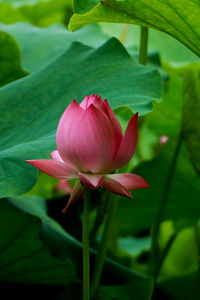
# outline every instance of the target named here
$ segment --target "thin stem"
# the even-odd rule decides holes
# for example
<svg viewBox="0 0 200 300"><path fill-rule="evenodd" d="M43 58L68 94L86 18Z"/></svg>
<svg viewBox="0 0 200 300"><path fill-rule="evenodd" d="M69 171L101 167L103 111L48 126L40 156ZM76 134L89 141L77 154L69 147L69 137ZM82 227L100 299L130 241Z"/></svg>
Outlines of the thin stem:
<svg viewBox="0 0 200 300"><path fill-rule="evenodd" d="M168 174L166 179L165 186L163 190L163 195L161 200L160 205L154 227L152 233L152 243L150 255L150 273L151 275L154 268L154 264L157 254L157 242L160 229L160 225L163 219L164 214L166 207L169 193L172 181L173 175L176 165L178 156L181 148L182 140L182 133L180 133L177 145L172 159Z"/></svg>
<svg viewBox="0 0 200 300"><path fill-rule="evenodd" d="M165 247L161 253L158 259L158 261L156 265L155 266L154 270L152 271L152 275L154 279L157 279L159 275L161 269L164 261L171 248L172 245L177 235L177 232L176 232L173 234L172 235L167 242L166 246Z"/></svg>
<svg viewBox="0 0 200 300"><path fill-rule="evenodd" d="M125 43L127 36L130 26L130 24L125 24L122 31L119 39L123 45Z"/></svg>
<svg viewBox="0 0 200 300"><path fill-rule="evenodd" d="M200 256L200 230L198 221L197 220L194 226L195 235L197 248L199 258Z"/></svg>
<svg viewBox="0 0 200 300"><path fill-rule="evenodd" d="M119 197L112 197L109 201L108 211L106 217L104 229L101 241L99 247L97 255L95 264L93 277L91 287L91 294L93 297L96 293L98 289L99 285L104 262L109 244L110 240L111 242L112 230L117 210L119 199Z"/></svg>
<svg viewBox="0 0 200 300"><path fill-rule="evenodd" d="M200 225L199 221L196 221L195 225L194 226L194 230L196 242L197 252L198 267L196 277L196 291L197 297L199 300L200 296L200 291L199 287L200 277L200 228L199 224Z"/></svg>
<svg viewBox="0 0 200 300"><path fill-rule="evenodd" d="M91 192L87 188L85 191L84 207L83 212L83 229L82 233L83 253L83 300L89 300L90 298L90 294L89 281L90 283L89 270L90 266L89 265L89 212Z"/></svg>
<svg viewBox="0 0 200 300"><path fill-rule="evenodd" d="M197 276L199 280L200 278L200 232L199 223L197 220L194 226L194 229L196 242L198 257L198 269Z"/></svg>
<svg viewBox="0 0 200 300"><path fill-rule="evenodd" d="M139 55L139 63L143 65L147 65L147 59L148 43L148 28L146 27L141 26L140 36L140 40Z"/></svg>

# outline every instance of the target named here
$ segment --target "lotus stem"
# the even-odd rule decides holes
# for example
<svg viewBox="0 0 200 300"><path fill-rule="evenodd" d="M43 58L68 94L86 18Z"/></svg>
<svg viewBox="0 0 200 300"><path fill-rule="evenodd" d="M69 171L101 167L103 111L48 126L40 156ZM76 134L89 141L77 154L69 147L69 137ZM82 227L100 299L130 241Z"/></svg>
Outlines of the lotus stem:
<svg viewBox="0 0 200 300"><path fill-rule="evenodd" d="M109 200L109 204L103 232L101 241L99 247L96 259L93 276L91 287L91 296L94 297L98 289L100 281L104 263L105 260L108 247L111 240L112 235L112 231L116 214L119 200L119 197L113 197Z"/></svg>
<svg viewBox="0 0 200 300"><path fill-rule="evenodd" d="M159 209L157 214L157 218L156 218L154 227L152 231L152 242L150 254L150 261L149 270L151 275L154 271L154 266L155 260L157 256L157 246L158 248L157 242L159 234L160 228L161 223L163 219L167 203L169 193L172 182L173 176L175 169L177 161L177 159L179 155L182 143L183 137L181 132L179 136L178 142L172 159L168 174L166 179L165 186L163 190L163 195L161 200Z"/></svg>
<svg viewBox="0 0 200 300"><path fill-rule="evenodd" d="M139 63L145 66L147 65L147 61L148 47L148 28L146 27L141 26L140 36L140 40L139 55Z"/></svg>
<svg viewBox="0 0 200 300"><path fill-rule="evenodd" d="M199 221L195 221L197 222L194 225L194 230L196 242L197 249L198 259L198 265L197 276L197 280L199 283L200 275L200 226Z"/></svg>
<svg viewBox="0 0 200 300"><path fill-rule="evenodd" d="M153 271L152 270L152 275L154 279L157 279L161 270L163 263L170 250L173 243L177 236L178 232L175 232L169 239L166 244L165 247L158 258L158 261L156 265L155 263L155 267Z"/></svg>
<svg viewBox="0 0 200 300"><path fill-rule="evenodd" d="M89 300L90 298L90 274L89 255L89 213L90 203L91 191L88 189L86 189L85 192L84 206L83 213L83 229L82 233L83 253L83 300Z"/></svg>

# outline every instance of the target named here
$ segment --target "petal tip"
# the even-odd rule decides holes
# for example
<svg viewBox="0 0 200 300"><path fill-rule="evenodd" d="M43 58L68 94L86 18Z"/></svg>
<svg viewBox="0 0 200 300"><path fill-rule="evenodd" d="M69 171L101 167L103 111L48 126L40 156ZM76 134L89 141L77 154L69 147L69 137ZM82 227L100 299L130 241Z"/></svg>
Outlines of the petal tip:
<svg viewBox="0 0 200 300"><path fill-rule="evenodd" d="M141 177L141 178L143 182L143 186L140 188L150 188L151 186L145 179Z"/></svg>
<svg viewBox="0 0 200 300"><path fill-rule="evenodd" d="M133 199L133 195L129 192L127 195L128 198Z"/></svg>
<svg viewBox="0 0 200 300"><path fill-rule="evenodd" d="M29 164L34 165L35 160L25 160L25 162Z"/></svg>
<svg viewBox="0 0 200 300"><path fill-rule="evenodd" d="M133 115L132 119L136 120L134 121L137 122L138 120L138 112L137 112Z"/></svg>
<svg viewBox="0 0 200 300"><path fill-rule="evenodd" d="M72 202L71 204L70 197L69 199L66 206L62 209L62 214L64 214L68 211L71 206Z"/></svg>
<svg viewBox="0 0 200 300"><path fill-rule="evenodd" d="M150 188L152 186L146 182L146 186L143 187L145 188Z"/></svg>
<svg viewBox="0 0 200 300"><path fill-rule="evenodd" d="M70 106L72 106L73 104L73 106L76 105L74 106L79 106L80 108L80 106L74 98L72 102L71 103L71 104L70 103L66 109Z"/></svg>
<svg viewBox="0 0 200 300"><path fill-rule="evenodd" d="M67 207L66 207L62 210L62 214L65 214L67 210Z"/></svg>

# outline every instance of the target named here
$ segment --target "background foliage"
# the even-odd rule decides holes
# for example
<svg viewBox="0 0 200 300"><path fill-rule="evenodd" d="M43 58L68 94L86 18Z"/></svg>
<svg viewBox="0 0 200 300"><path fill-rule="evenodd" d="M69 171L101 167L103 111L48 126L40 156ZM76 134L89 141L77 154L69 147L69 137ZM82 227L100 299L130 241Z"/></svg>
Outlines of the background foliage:
<svg viewBox="0 0 200 300"><path fill-rule="evenodd" d="M27 293L51 299L81 299L82 276L81 241L82 203L78 203L64 216L60 213L69 197L58 191L57 181L43 174L38 175L36 170L25 163L25 159L47 158L49 153L55 149L55 136L57 124L64 109L75 98L79 103L86 94L97 93L108 100L120 120L124 131L133 112L139 111L139 140L136 154L123 171L135 172L145 178L151 185L151 189L134 191L134 200L121 197L115 224L115 229L105 265L99 299L130 299L147 300L154 299L197 300L199 294L199 262L200 244L199 240L200 192L199 178L200 170L200 133L199 129L200 111L199 85L200 81L199 42L200 23L199 18L200 0L168 1L125 0L121 1L76 0L73 7L71 0L0 0L0 108L1 114L0 125L0 222L1 226L0 241L0 275L2 292L6 291L9 299L13 297L13 291L23 299L27 299ZM148 265L151 242L151 231L158 213L178 139L181 144L174 170L167 188L167 202L158 239L158 257L167 250L154 281L149 274ZM91 238L91 267L93 265L103 225L95 231L94 227L97 210L102 208L104 200L99 201L102 191L97 191L92 202L91 215L91 232L95 233ZM149 26L148 66L138 65L139 36L140 30L138 25ZM166 144L160 144L161 136L168 136ZM80 29L72 33L67 28L68 23L71 30Z"/></svg>

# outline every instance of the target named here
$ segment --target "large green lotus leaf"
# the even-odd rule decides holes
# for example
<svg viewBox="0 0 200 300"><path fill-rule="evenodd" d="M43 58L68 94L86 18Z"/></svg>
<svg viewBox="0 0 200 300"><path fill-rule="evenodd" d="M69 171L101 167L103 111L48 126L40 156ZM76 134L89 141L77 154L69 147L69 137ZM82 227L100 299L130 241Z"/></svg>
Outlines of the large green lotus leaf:
<svg viewBox="0 0 200 300"><path fill-rule="evenodd" d="M144 114L152 110L152 99L159 100L161 92L161 83L160 76L157 70L150 67L144 67L139 65L134 62L119 42L115 39L111 39L98 49L94 49L76 42L58 59L41 71L37 72L32 75L11 84L1 89L0 94L0 110L4 112L1 118L1 144L0 148L1 166L1 197L19 194L24 192L31 188L36 179L36 169L25 163L26 159L46 158L50 152L56 148L55 141L55 133L60 117L67 106L74 98L79 102L88 94L96 93L107 99L113 108L123 105L129 105L135 112L138 111L140 115Z"/></svg>
<svg viewBox="0 0 200 300"><path fill-rule="evenodd" d="M54 178L49 176L42 172L39 172L37 182L32 189L27 192L26 195L34 195L42 197L46 199L51 199L57 196L65 194L63 193L65 192L60 192L57 188L58 182L59 182L58 180Z"/></svg>
<svg viewBox="0 0 200 300"><path fill-rule="evenodd" d="M148 48L149 52L152 51L158 51L162 61L167 62L176 66L193 62L199 60L198 56L188 48L176 39L160 31L150 29L149 32L148 44ZM140 38L140 27L136 25L130 24L130 26L126 36L125 45L128 50L133 51L132 49L139 50ZM110 23L102 23L104 22L98 24L103 32L109 36L112 36L120 39L122 35L124 28L124 24Z"/></svg>
<svg viewBox="0 0 200 300"><path fill-rule="evenodd" d="M0 246L0 279L6 281L13 282L37 284L65 284L75 278L75 267L69 257L64 262L52 256L46 248L40 238L41 224L40 219L21 211L5 200L0 200L0 220L1 230L0 237L1 241ZM41 199L34 197L25 200L35 201L35 205L38 205ZM42 211L42 207L39 209Z"/></svg>
<svg viewBox="0 0 200 300"><path fill-rule="evenodd" d="M62 25L55 24L47 28L39 28L30 24L26 23L18 23L9 25L0 24L0 30L7 32L15 38L19 45L21 49L22 53L22 64L25 69L31 73L39 70L51 63L57 58L63 54L73 41L77 41L82 42L90 46L97 47L107 40L107 35L103 33L100 28L96 24L92 24L73 33L69 31Z"/></svg>
<svg viewBox="0 0 200 300"><path fill-rule="evenodd" d="M83 14L89 11L95 7L100 1L98 0L89 0L83 1L79 0L75 1L77 0L73 1L74 5L74 11L77 13Z"/></svg>
<svg viewBox="0 0 200 300"><path fill-rule="evenodd" d="M4 265L4 269L1 274L1 278L5 280L28 283L61 284L65 285L70 280L75 279L75 271L77 272L76 279L81 279L82 257L82 245L65 231L62 227L47 215L45 203L42 198L31 196L25 197L17 197L6 200L1 200L0 204L1 208L0 213L2 216L0 219L3 230L1 232L2 250L0 250L3 254L2 259ZM103 283L112 284L117 283L121 285L133 283L133 287L132 292L136 295L148 295L152 292L152 278L142 276L106 258L103 280ZM94 251L91 249L91 267L93 267L94 261ZM41 243L40 236L41 237L44 244ZM47 267L46 261L50 265ZM145 300L150 298L145 296ZM15 207L11 206L10 201ZM12 217L12 222L9 221ZM45 258L42 257L46 254ZM54 256L53 258L50 253Z"/></svg>
<svg viewBox="0 0 200 300"><path fill-rule="evenodd" d="M0 81L0 86L2 86L10 82L18 79L25 76L27 73L22 69L21 64L21 55L20 50L14 38L9 34L0 30L0 62L1 66Z"/></svg>
<svg viewBox="0 0 200 300"><path fill-rule="evenodd" d="M183 114L183 127L184 137L187 149L188 149L191 161L198 175L200 175L200 64L194 64L184 69L183 74L183 93L184 97Z"/></svg>
<svg viewBox="0 0 200 300"><path fill-rule="evenodd" d="M120 0L122 1L114 0L110 0L98 1L98 3L95 7L96 1L75 0L75 4L76 14L73 15L70 21L70 29L74 31L85 24L99 22L126 23L131 23L145 26L165 32L179 40L197 54L200 55L200 23L199 19L200 11L200 4L199 0L156 0L149 2L149 0ZM85 10L83 10L83 3L93 3L93 8L89 11L87 11L88 5L85 4Z"/></svg>

